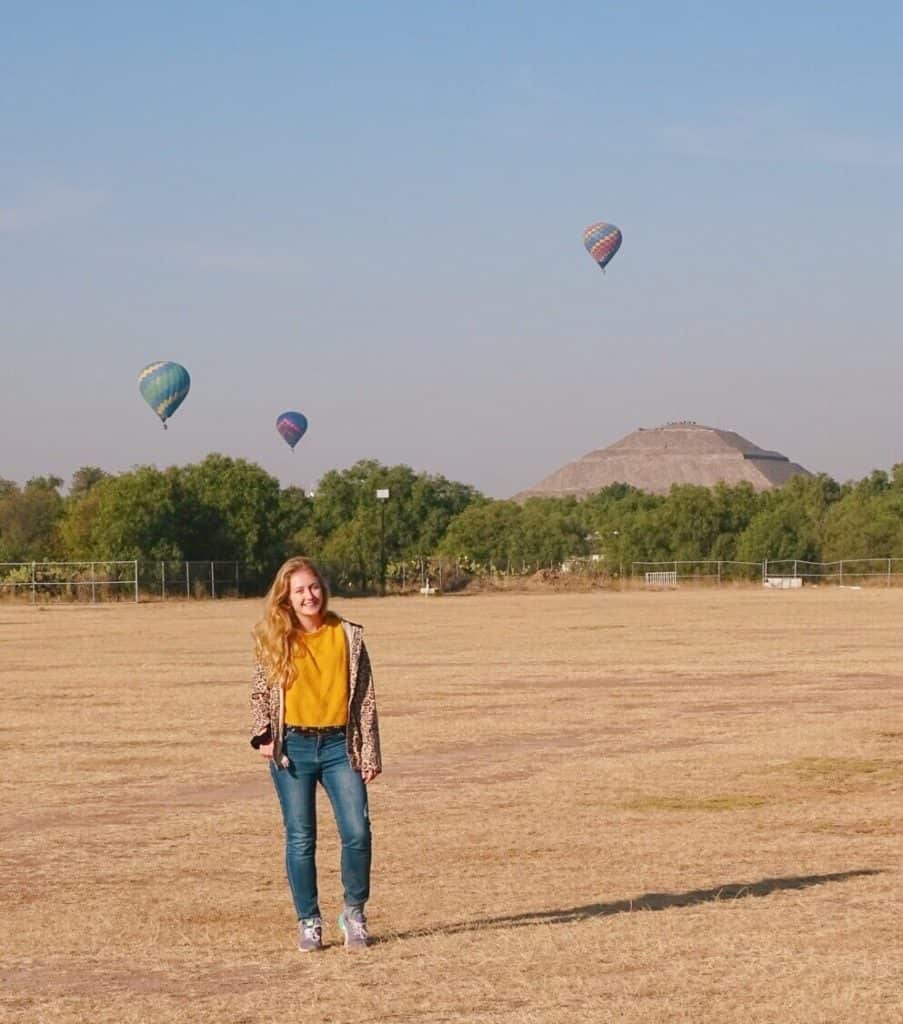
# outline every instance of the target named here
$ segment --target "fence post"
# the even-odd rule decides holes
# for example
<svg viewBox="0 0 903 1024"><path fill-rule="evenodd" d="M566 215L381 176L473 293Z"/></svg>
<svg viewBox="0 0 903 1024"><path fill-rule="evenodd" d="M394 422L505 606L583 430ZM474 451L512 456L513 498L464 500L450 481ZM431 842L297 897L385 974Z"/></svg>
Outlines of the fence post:
<svg viewBox="0 0 903 1024"><path fill-rule="evenodd" d="M886 584L888 588L891 586L891 560L892 559L888 558L887 563L887 582Z"/></svg>
<svg viewBox="0 0 903 1024"><path fill-rule="evenodd" d="M840 582L840 586L843 586L843 559L841 559L839 565Z"/></svg>
<svg viewBox="0 0 903 1024"><path fill-rule="evenodd" d="M161 600L165 601L166 597L165 582L165 560L161 560Z"/></svg>
<svg viewBox="0 0 903 1024"><path fill-rule="evenodd" d="M793 568L793 577L796 578L797 576L797 561L795 558Z"/></svg>
<svg viewBox="0 0 903 1024"><path fill-rule="evenodd" d="M186 599L190 599L190 563L186 560L185 564L186 586Z"/></svg>
<svg viewBox="0 0 903 1024"><path fill-rule="evenodd" d="M720 587L721 584L721 570L722 564L721 560L718 560L717 565L717 582Z"/></svg>
<svg viewBox="0 0 903 1024"><path fill-rule="evenodd" d="M235 563L235 576L236 598L241 596L240 592L240 588L239 567L240 564L237 560Z"/></svg>
<svg viewBox="0 0 903 1024"><path fill-rule="evenodd" d="M35 604L36 602L36 570L35 563L33 560L32 565L32 603Z"/></svg>
<svg viewBox="0 0 903 1024"><path fill-rule="evenodd" d="M215 587L214 562L211 559L210 566L211 597L215 599L216 596Z"/></svg>
<svg viewBox="0 0 903 1024"><path fill-rule="evenodd" d="M762 581L763 586L767 578L767 573L768 559L766 558L762 564Z"/></svg>

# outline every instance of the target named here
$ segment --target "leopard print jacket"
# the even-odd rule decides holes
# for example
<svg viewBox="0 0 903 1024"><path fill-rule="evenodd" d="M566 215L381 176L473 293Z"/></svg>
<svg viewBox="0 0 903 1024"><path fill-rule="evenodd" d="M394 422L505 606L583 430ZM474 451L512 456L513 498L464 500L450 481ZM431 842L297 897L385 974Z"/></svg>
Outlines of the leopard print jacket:
<svg viewBox="0 0 903 1024"><path fill-rule="evenodd" d="M378 774L382 769L378 721L372 671L369 656L363 640L363 627L342 619L349 651L349 697L347 739L349 762L356 771L373 771ZM274 764L279 768L286 767L288 762L284 752L284 689L280 686L270 686L263 666L258 663L255 668L251 691L252 728L251 745L257 748L264 737L274 739Z"/></svg>

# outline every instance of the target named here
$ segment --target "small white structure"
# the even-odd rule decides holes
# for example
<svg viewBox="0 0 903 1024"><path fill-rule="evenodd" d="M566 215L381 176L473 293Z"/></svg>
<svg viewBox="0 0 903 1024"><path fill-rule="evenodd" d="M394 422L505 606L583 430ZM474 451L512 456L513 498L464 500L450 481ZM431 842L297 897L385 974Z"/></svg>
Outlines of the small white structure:
<svg viewBox="0 0 903 1024"><path fill-rule="evenodd" d="M677 570L670 571L654 571L645 573L645 582L647 586L677 587Z"/></svg>
<svg viewBox="0 0 903 1024"><path fill-rule="evenodd" d="M768 588L777 589L797 589L802 587L803 582L802 577L796 576L769 576L764 579L763 585Z"/></svg>

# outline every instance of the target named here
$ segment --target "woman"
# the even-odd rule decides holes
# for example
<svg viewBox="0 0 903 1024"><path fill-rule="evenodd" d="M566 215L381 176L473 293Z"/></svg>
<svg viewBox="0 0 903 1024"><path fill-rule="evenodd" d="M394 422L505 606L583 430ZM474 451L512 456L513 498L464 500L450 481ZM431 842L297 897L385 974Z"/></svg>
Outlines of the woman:
<svg viewBox="0 0 903 1024"><path fill-rule="evenodd" d="M315 800L317 783L322 784L332 804L341 839L341 871L345 903L338 920L346 948L359 949L369 944L364 908L370 892L371 838L366 785L381 773L379 734L371 667L361 627L328 611L329 591L321 573L307 557L293 557L280 567L266 597L263 617L254 628L257 662L252 688L253 731L251 743L268 762L282 810L286 839L286 871L299 923L299 948L304 952L322 949L322 920L318 900L315 857L317 833Z"/></svg>

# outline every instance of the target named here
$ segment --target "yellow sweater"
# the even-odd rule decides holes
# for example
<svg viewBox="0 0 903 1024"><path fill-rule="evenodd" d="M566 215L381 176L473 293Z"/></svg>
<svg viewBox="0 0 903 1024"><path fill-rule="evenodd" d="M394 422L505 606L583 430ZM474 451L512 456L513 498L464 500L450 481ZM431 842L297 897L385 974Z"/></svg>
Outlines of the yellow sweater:
<svg viewBox="0 0 903 1024"><path fill-rule="evenodd" d="M295 678L285 694L285 722L289 725L312 727L343 726L347 724L349 690L347 645L342 622L336 617L328 614L325 623L314 632L304 634L296 641L294 658Z"/></svg>

